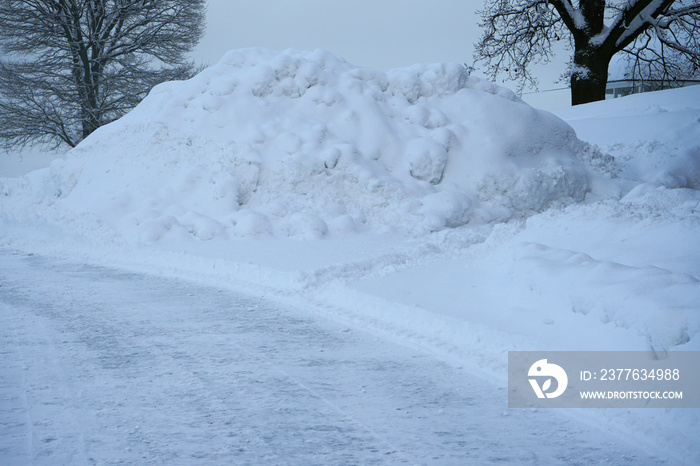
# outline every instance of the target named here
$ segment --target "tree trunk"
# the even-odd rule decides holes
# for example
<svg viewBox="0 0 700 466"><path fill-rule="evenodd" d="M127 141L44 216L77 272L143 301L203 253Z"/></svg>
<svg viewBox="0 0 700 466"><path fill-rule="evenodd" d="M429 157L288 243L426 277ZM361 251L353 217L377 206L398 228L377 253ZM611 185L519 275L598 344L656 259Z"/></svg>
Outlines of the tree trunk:
<svg viewBox="0 0 700 466"><path fill-rule="evenodd" d="M82 116L82 139L84 139L101 126L99 102L99 80L101 76L101 68L92 62L96 61L90 57L87 47L80 44L82 49L80 55L82 66L82 80L78 85L83 87Z"/></svg>
<svg viewBox="0 0 700 466"><path fill-rule="evenodd" d="M85 88L85 98L82 104L82 111L83 115L82 124L82 139L84 139L101 126L100 112L98 96L98 75L92 74L90 77L89 84L84 84Z"/></svg>
<svg viewBox="0 0 700 466"><path fill-rule="evenodd" d="M100 122L95 116L95 111L90 109L83 110L82 129L82 139L84 139L88 136L98 128L100 127Z"/></svg>
<svg viewBox="0 0 700 466"><path fill-rule="evenodd" d="M571 87L572 105L577 105L597 101L604 100L608 74L608 69L610 58L598 49L590 48L575 51L571 79Z"/></svg>

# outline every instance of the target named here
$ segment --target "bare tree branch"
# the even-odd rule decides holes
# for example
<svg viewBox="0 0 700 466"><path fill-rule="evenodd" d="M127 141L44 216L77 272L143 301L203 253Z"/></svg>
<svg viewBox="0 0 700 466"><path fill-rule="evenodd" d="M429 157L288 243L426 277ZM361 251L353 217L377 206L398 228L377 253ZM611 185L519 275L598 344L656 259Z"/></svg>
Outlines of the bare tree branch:
<svg viewBox="0 0 700 466"><path fill-rule="evenodd" d="M519 92L527 85L536 86L536 79L530 74L529 67L534 64L549 62L552 56L552 44L562 39L573 53L569 73L572 91L572 102L577 103L603 99L610 60L617 54L625 54L628 58L632 76L638 79L660 79L670 81L697 76L700 65L699 37L700 33L700 5L697 0L608 0L537 0L487 0L481 13L484 33L476 46L475 59L485 64L487 73L494 79L501 74L517 82Z"/></svg>
<svg viewBox="0 0 700 466"><path fill-rule="evenodd" d="M0 144L6 148L37 142L74 146L98 127L118 118L136 105L154 85L167 80L188 78L195 72L194 66L186 61L186 55L200 39L204 28L205 0L1 0L0 5L0 52L5 54L0 63Z"/></svg>

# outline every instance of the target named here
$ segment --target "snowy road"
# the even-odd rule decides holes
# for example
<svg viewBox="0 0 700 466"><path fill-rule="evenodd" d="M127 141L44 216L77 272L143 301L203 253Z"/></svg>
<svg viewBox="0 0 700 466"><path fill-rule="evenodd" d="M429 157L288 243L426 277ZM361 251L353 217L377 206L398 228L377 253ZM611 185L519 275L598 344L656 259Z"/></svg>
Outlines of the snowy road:
<svg viewBox="0 0 700 466"><path fill-rule="evenodd" d="M619 434L599 431L553 411L507 410L505 390L420 352L323 319L305 310L286 308L274 302L223 289L117 270L0 251L0 462L4 464L403 464L657 464L659 460L621 438Z"/></svg>

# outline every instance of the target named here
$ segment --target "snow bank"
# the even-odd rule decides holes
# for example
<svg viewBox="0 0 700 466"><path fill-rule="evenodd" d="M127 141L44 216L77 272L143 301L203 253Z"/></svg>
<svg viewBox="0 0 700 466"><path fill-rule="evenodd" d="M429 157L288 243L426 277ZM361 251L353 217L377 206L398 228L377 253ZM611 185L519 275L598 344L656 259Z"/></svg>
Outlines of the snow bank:
<svg viewBox="0 0 700 466"><path fill-rule="evenodd" d="M627 190L642 182L669 188L681 188L700 189L700 109L697 102L700 95L700 85L683 88L640 94L568 108L555 112L573 127L580 138L590 143L596 144L601 152L614 157L617 176L628 181Z"/></svg>
<svg viewBox="0 0 700 466"><path fill-rule="evenodd" d="M354 66L328 52L277 51L255 48L229 52L219 63L186 82L175 82L158 85L138 107L119 121L99 129L69 154L66 162L58 161L40 179L41 197L49 197L53 207L105 223L129 241L150 242L164 239L270 236L313 238L348 232L426 232L542 211L559 200L582 200L589 187L588 175L577 157L587 151L571 128L553 115L531 108L509 91L473 77L459 64L418 65L386 73Z"/></svg>
<svg viewBox="0 0 700 466"><path fill-rule="evenodd" d="M503 383L508 350L700 350L700 189L700 86L579 106L558 113L587 144L583 144L563 121L523 104L508 91L467 76L459 65L423 65L385 73L357 68L329 54L255 49L233 52L191 81L160 86L126 118L101 129L54 166L15 180L0 179L0 247L186 279L249 292L382 335ZM622 426L626 438L638 438L665 459L670 453L698 464L698 417L693 410L601 410L589 415L612 433ZM395 229L400 233L442 230L426 235L380 234ZM288 238L325 238L321 241L292 242Z"/></svg>

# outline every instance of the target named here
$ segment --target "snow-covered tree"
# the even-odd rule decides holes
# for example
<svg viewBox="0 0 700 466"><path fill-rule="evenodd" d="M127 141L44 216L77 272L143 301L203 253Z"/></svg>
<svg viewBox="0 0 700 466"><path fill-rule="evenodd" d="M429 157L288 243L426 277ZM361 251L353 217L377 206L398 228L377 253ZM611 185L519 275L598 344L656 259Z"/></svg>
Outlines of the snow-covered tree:
<svg viewBox="0 0 700 466"><path fill-rule="evenodd" d="M485 32L476 46L475 58L486 64L488 73L494 78L502 73L519 82L521 88L527 84L537 85L528 68L530 64L551 62L553 44L560 41L573 52L570 69L570 82L573 105L604 99L609 64L614 54L625 53L631 57L633 68L647 77L658 77L666 80L683 79L697 74L700 67L700 5L698 1L682 0L486 0L485 8L480 12Z"/></svg>
<svg viewBox="0 0 700 466"><path fill-rule="evenodd" d="M0 144L6 148L40 142L58 145L64 143L72 147L99 127L120 117L137 104L155 84L168 80L188 78L195 69L185 56L197 44L204 30L205 0L0 0Z"/></svg>

